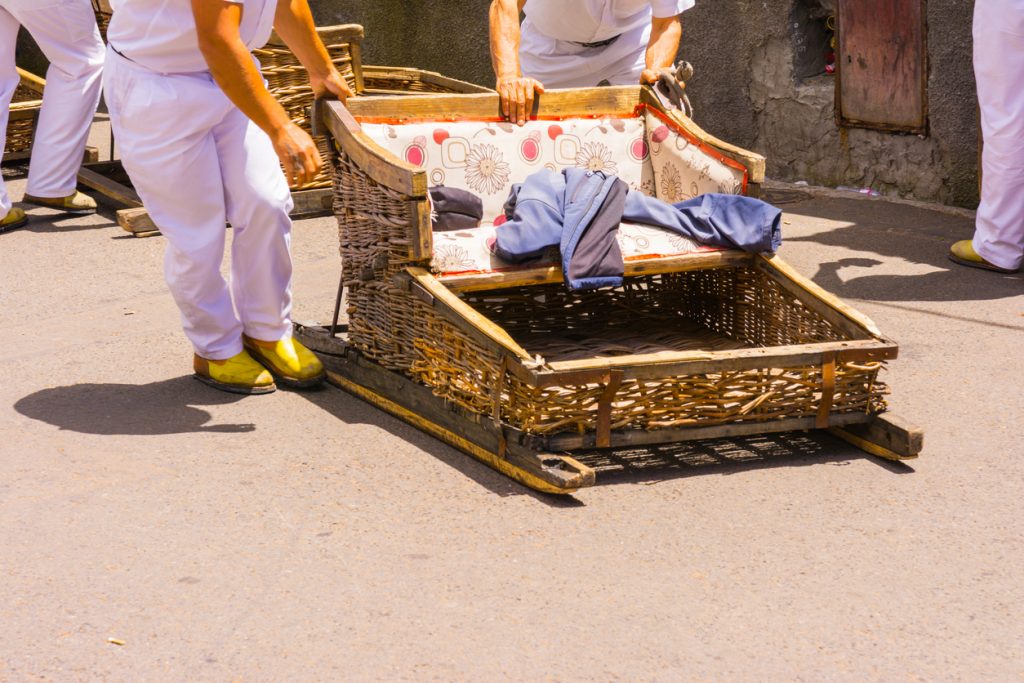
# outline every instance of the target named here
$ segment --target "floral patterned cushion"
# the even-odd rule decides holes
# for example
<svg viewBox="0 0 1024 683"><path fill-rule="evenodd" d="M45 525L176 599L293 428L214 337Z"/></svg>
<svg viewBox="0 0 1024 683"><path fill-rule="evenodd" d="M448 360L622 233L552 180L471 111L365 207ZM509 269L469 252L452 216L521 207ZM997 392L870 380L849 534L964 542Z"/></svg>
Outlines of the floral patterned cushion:
<svg viewBox="0 0 1024 683"><path fill-rule="evenodd" d="M523 127L500 121L435 121L394 124L363 121L362 130L378 144L409 163L426 169L429 186L443 185L469 190L481 197L484 209L484 226L474 229L433 233L433 271L444 274L484 273L559 263L558 249L527 264L510 264L497 258L492 251L496 226L504 221L503 205L512 186L540 168L559 169L576 166L618 175L631 189L675 203L708 192L743 193L747 174L743 166L701 143L658 112L647 108L632 118L587 118L529 121ZM617 236L625 260L631 260L717 250L697 244L661 228L623 223Z"/></svg>
<svg viewBox="0 0 1024 683"><path fill-rule="evenodd" d="M646 124L646 137L656 184L655 196L668 202L673 203L708 193L741 194L745 191L746 169L740 164L721 155L680 130L649 108L645 108L644 116Z"/></svg>
<svg viewBox="0 0 1024 683"><path fill-rule="evenodd" d="M554 121L534 120L520 127L509 123L491 121L421 122L398 125L363 122L362 129L374 141L397 156L426 170L429 186L445 185L471 191L482 198L486 223L499 217L512 184L521 182L533 172L545 167L556 170L576 166L618 175L634 190L654 194L654 174L648 153L644 119L638 116L631 118L568 119Z"/></svg>
<svg viewBox="0 0 1024 683"><path fill-rule="evenodd" d="M493 252L496 230L500 228L500 224L465 230L433 233L434 244L431 268L436 273L452 275L459 274L497 272L558 264L560 260L557 246L553 247L542 256L527 263L513 264L501 260ZM722 250L717 248L704 246L665 229L637 224L621 223L617 237L625 261L681 255L691 253Z"/></svg>

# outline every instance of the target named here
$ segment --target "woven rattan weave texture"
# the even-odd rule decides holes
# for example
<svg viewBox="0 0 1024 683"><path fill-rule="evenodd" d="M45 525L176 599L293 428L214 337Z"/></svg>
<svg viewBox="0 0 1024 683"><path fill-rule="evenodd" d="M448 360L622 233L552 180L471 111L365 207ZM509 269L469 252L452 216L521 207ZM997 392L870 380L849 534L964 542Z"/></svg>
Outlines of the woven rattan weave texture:
<svg viewBox="0 0 1024 683"><path fill-rule="evenodd" d="M314 99L307 72L292 51L282 44L276 44L272 41L262 48L252 51L261 64L261 71L271 93L282 106L293 121L307 132L312 133L308 114ZM329 29L321 29L322 38L333 63L352 88L357 88L356 71L359 67L357 40L354 36L347 40L331 40L332 35ZM316 140L323 162L322 169L315 179L299 189L316 189L330 187L329 155L327 140L319 136Z"/></svg>
<svg viewBox="0 0 1024 683"><path fill-rule="evenodd" d="M31 148L39 110L42 104L40 92L22 83L17 86L12 101L12 111L17 103L18 116L12 116L8 122L6 132L6 139L3 151L3 157L23 156L27 155Z"/></svg>
<svg viewBox="0 0 1024 683"><path fill-rule="evenodd" d="M395 280L409 266L427 266L427 261L410 258L410 246L416 239L412 198L376 183L340 148L333 156L335 204L348 299L349 341L367 357L389 369L400 371L433 389L434 393L479 414L494 415L516 428L533 434L582 433L596 429L600 402L607 385L599 382L536 387L505 371L502 355L463 325L455 324ZM755 267L703 270L633 278L617 291L569 292L561 283L464 294L463 300L509 333L529 351L549 361L566 356L566 341L597 327L606 328L607 346L592 338L588 342L593 357L649 352L653 338L669 350L775 347L845 340L843 333ZM719 371L622 381L612 400L611 429L654 429L814 417L822 406L823 368L818 362L792 367L733 368L725 362ZM831 413L876 412L884 408L885 387L877 378L882 362L837 362ZM674 334L664 333L671 321Z"/></svg>

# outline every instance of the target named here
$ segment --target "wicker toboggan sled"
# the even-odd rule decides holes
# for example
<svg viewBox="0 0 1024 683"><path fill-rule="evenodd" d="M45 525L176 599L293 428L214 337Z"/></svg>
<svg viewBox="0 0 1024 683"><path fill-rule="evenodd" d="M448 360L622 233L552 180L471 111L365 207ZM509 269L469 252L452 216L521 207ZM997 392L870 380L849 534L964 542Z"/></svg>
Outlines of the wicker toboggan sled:
<svg viewBox="0 0 1024 683"><path fill-rule="evenodd" d="M870 320L804 278L779 259L685 243L641 226L620 226L619 239L625 256L626 280L621 289L569 292L555 261L524 267L500 263L482 247L493 233L508 186L535 168L575 165L615 172L633 188L672 201L711 191L757 194L763 180L764 159L711 137L678 112L665 110L647 87L551 91L540 97L535 117L522 128L499 120L497 94L361 98L348 103L323 102L316 118L328 134L343 267L338 303L346 295L348 323L342 330L298 326L298 334L321 354L333 383L398 416L536 490L564 494L594 483L595 472L571 456L580 449L633 447L715 437L827 428L876 455L896 459L914 457L921 448L920 432L884 415L886 388L878 375L898 349ZM432 234L427 187L439 184L462 187L483 195L486 222L480 229Z"/></svg>

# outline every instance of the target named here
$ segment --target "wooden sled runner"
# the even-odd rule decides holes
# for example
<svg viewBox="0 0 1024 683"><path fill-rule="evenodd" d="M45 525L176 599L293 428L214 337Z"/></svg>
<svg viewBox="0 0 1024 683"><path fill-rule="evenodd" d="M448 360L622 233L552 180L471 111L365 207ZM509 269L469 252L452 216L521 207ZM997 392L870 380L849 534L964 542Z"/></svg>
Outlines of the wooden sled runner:
<svg viewBox="0 0 1024 683"><path fill-rule="evenodd" d="M521 129L499 120L497 94L362 99L322 103L316 118L329 136L343 268L337 304L346 296L348 321L344 335L331 334L332 328L297 328L298 335L321 355L333 383L433 435L536 490L564 494L595 483L595 472L572 457L575 451L824 428L875 455L891 459L915 458L922 447L920 430L884 413L886 388L878 374L899 349L869 320L775 258L677 243L640 226L619 226L627 279L621 288L571 293L556 262L511 268L483 250L510 184L532 168L576 165L615 172L633 188L672 201L711 191L755 194L763 180L764 159L715 139L677 112L665 111L646 88L624 87L549 92L540 97L534 119ZM443 183L483 194L485 226L453 234L432 232L427 187Z"/></svg>

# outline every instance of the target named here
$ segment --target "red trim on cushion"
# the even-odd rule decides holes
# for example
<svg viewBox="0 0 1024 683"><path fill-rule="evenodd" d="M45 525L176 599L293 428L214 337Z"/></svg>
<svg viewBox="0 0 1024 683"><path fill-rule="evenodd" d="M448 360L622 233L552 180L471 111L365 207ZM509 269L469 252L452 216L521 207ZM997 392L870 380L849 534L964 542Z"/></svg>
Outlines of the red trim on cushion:
<svg viewBox="0 0 1024 683"><path fill-rule="evenodd" d="M706 143L698 139L691 133L687 131L674 120L663 112L644 103L636 105L635 114L639 115L647 110L675 132L687 139L690 143L695 145L702 151L728 166L742 172L742 194L746 195L748 190L748 169L737 161L726 156Z"/></svg>

